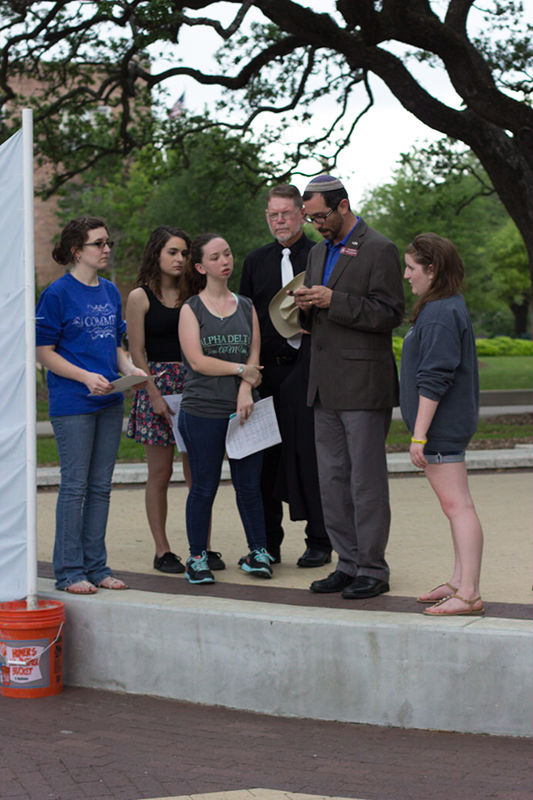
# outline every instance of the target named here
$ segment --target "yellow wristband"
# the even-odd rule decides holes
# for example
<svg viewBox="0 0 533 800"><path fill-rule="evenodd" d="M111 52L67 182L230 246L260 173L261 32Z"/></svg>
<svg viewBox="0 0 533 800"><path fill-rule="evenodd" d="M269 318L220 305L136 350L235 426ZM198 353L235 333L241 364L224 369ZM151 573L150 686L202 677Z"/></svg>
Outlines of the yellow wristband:
<svg viewBox="0 0 533 800"><path fill-rule="evenodd" d="M427 439L426 438L422 439L417 439L412 437L411 440L412 443L424 445L427 443Z"/></svg>

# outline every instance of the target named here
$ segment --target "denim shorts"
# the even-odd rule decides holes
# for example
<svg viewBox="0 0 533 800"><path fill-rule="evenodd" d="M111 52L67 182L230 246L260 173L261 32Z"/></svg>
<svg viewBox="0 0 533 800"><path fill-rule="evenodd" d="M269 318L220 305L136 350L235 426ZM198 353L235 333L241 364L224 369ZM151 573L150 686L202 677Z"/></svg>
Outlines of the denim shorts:
<svg viewBox="0 0 533 800"><path fill-rule="evenodd" d="M424 449L424 455L428 464L439 464L446 463L463 462L465 459L465 450L457 452L458 451L453 452L449 451L439 452L435 450L431 450Z"/></svg>

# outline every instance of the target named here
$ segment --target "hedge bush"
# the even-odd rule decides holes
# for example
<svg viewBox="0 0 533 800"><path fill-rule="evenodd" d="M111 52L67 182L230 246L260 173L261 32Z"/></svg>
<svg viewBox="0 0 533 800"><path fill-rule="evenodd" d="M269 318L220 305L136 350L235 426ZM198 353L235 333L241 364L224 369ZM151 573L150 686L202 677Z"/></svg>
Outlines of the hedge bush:
<svg viewBox="0 0 533 800"><path fill-rule="evenodd" d="M477 353L479 357L501 356L524 356L533 355L533 341L528 339L515 339L505 336L489 338L480 338L476 339L476 343ZM403 338L398 336L393 336L393 350L396 358L400 360Z"/></svg>

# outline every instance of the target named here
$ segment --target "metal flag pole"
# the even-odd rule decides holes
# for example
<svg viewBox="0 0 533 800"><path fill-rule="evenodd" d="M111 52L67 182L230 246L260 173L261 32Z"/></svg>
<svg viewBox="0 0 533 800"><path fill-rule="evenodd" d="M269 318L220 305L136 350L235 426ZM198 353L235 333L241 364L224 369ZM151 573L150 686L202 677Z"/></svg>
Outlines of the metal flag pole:
<svg viewBox="0 0 533 800"><path fill-rule="evenodd" d="M22 109L23 154L24 244L25 284L25 341L26 347L25 370L26 418L26 516L27 538L27 592L26 605L29 610L38 608L37 587L37 514L36 491L36 366L35 347L35 298L33 176L33 113L31 109Z"/></svg>

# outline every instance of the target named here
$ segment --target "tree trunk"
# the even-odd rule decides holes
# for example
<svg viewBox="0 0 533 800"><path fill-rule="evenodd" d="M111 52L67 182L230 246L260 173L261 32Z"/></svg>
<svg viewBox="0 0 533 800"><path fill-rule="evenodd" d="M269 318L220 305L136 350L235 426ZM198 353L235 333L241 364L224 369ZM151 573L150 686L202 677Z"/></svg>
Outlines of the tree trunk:
<svg viewBox="0 0 533 800"><path fill-rule="evenodd" d="M512 312L514 317L514 334L516 338L523 338L527 335L528 329L529 316L531 305L531 299L528 295L524 295L523 299L521 304L513 303L510 306Z"/></svg>

